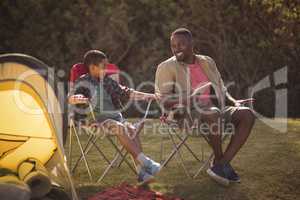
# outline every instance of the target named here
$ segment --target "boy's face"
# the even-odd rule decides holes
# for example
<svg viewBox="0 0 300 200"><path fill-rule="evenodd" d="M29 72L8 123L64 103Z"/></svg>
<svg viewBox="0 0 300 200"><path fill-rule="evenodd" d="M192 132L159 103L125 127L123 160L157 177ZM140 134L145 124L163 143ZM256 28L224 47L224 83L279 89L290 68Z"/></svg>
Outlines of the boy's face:
<svg viewBox="0 0 300 200"><path fill-rule="evenodd" d="M100 63L96 64L94 64L90 65L90 73L93 75L99 77L97 78L101 78L105 76L106 72L106 65L108 64L108 60L107 59L103 59Z"/></svg>

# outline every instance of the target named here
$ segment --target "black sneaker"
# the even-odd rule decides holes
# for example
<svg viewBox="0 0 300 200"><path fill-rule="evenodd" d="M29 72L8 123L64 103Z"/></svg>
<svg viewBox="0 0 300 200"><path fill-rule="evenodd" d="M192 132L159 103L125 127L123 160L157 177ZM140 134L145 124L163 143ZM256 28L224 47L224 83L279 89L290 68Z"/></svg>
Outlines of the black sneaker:
<svg viewBox="0 0 300 200"><path fill-rule="evenodd" d="M225 170L225 166L221 164L215 164L214 166L208 169L207 170L208 175L214 180L220 184L225 185L223 186L228 186L230 182L228 177L229 177L230 174L229 173L228 174L229 170Z"/></svg>
<svg viewBox="0 0 300 200"><path fill-rule="evenodd" d="M229 163L224 165L224 170L225 170L227 174L229 174L228 178L230 182L239 183L241 182L239 175L235 172L231 165Z"/></svg>

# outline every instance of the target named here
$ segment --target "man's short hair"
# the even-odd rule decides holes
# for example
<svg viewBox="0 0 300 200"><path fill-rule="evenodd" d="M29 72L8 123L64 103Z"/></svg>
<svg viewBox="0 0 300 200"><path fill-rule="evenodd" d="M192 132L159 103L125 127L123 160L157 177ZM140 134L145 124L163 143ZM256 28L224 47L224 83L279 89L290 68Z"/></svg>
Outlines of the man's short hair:
<svg viewBox="0 0 300 200"><path fill-rule="evenodd" d="M185 36L190 39L192 39L192 35L191 31L186 28L180 28L176 29L176 30L172 32L171 36L180 34Z"/></svg>
<svg viewBox="0 0 300 200"><path fill-rule="evenodd" d="M96 65L102 62L102 60L107 58L107 56L102 52L98 50L91 50L85 53L83 62L86 67L89 67L89 65L94 64Z"/></svg>

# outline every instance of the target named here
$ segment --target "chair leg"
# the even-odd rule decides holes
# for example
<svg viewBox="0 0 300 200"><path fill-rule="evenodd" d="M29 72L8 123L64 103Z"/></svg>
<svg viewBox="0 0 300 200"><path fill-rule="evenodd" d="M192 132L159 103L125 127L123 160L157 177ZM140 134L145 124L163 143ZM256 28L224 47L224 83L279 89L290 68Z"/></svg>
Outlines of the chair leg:
<svg viewBox="0 0 300 200"><path fill-rule="evenodd" d="M194 179L205 169L206 169L214 157L214 153L212 152L209 157L205 162L204 159L204 150L202 150L202 161L204 161L203 164L198 170L193 177ZM229 135L223 134L222 137L222 144L225 141L228 136ZM202 135L203 137L210 146L211 146L210 142L207 136L206 135Z"/></svg>
<svg viewBox="0 0 300 200"><path fill-rule="evenodd" d="M119 168L123 162L124 161L124 157L120 156L119 156L117 160L113 166L114 167L115 167ZM114 137L114 139L113 139L115 144L119 144L117 145L121 146L121 148L118 149L125 149L123 148L122 147L122 145L121 145L116 137ZM114 156L114 157L118 155L119 153L116 149ZM128 154L127 150L126 153L127 154Z"/></svg>
<svg viewBox="0 0 300 200"><path fill-rule="evenodd" d="M90 136L88 139L87 143L84 147L83 150L83 154L82 152L79 158L78 158L75 164L71 170L71 171L73 174L78 165L84 158L87 154L87 150L90 145L88 144L90 144L92 139L93 139L93 136Z"/></svg>
<svg viewBox="0 0 300 200"><path fill-rule="evenodd" d="M125 156L115 143L114 143L110 137L107 137L110 142L114 147L119 154L123 157ZM132 171L136 174L138 173L136 171L128 161L125 157L124 160L124 161ZM122 148L124 148L123 146Z"/></svg>
<svg viewBox="0 0 300 200"><path fill-rule="evenodd" d="M172 151L167 158L162 164L162 167L168 166L167 165L169 162L177 152L177 148L178 150L188 138L188 137L189 136L185 135L181 142L175 145L175 146Z"/></svg>
<svg viewBox="0 0 300 200"><path fill-rule="evenodd" d="M162 167L163 167L167 166L170 160L175 156L176 156L176 160L182 167L184 171L187 176L192 178L196 178L201 171L206 168L210 161L213 157L213 154L211 154L207 161L204 158L204 149L202 145L201 149L202 153L201 154L201 159L197 156L195 152L190 148L186 142L189 136L187 134L183 136L183 137L177 134L175 129L171 127L168 131L170 132L168 134L173 144L173 148L172 152L168 155L167 159L162 163ZM180 150L181 146L185 146L185 147L191 154L194 158L196 160L200 163L202 163L202 164L201 168L197 171L195 175L191 175L187 169L184 163L184 160ZM179 140L178 144L175 140L173 133L177 136L175 137ZM208 138L204 136L205 140L209 143L209 142ZM161 146L161 151L162 149L162 144ZM161 156L162 158L162 154L161 152Z"/></svg>
<svg viewBox="0 0 300 200"><path fill-rule="evenodd" d="M81 143L78 135L76 129L74 129L74 133L76 137L81 153L81 154L83 157L84 161L89 177L90 181L92 181L92 177L90 168L85 155L84 152L83 147L82 149L82 145Z"/></svg>
<svg viewBox="0 0 300 200"><path fill-rule="evenodd" d="M122 160L122 162L124 161L135 174L137 174L136 169L133 168L131 164L127 161L126 156L128 154L127 150L125 154L123 154L123 152L125 149L123 146L120 150L118 146L111 140L113 139L109 138L108 139L114 147L116 149L117 153L113 160L112 161L106 168L102 174L97 181L97 183L100 183L105 177L108 173L116 164L116 162L118 162L121 156Z"/></svg>
<svg viewBox="0 0 300 200"><path fill-rule="evenodd" d="M97 137L96 137L91 134L89 134L85 129L86 134L89 135L90 135L88 139L88 141L84 149L85 149L85 155L87 155L92 148L94 146L96 149L101 155L108 164L110 164L110 161L103 152L98 146L96 142L100 136L99 134ZM76 162L81 162L83 158L82 154L78 161Z"/></svg>
<svg viewBox="0 0 300 200"><path fill-rule="evenodd" d="M69 169L71 169L72 165L72 139L73 135L72 132L73 134L72 130L74 127L73 128L74 124L74 123L72 119L70 119L70 123L69 134L69 148L68 157L69 165Z"/></svg>
<svg viewBox="0 0 300 200"><path fill-rule="evenodd" d="M209 157L203 164L195 174L193 177L195 179L206 167L207 169L207 167L214 156L214 155L212 152L211 155Z"/></svg>
<svg viewBox="0 0 300 200"><path fill-rule="evenodd" d="M123 155L117 165L118 169L124 161L124 160L128 154L128 151L126 151L124 155L124 157ZM121 151L122 153L124 152L122 151Z"/></svg>
<svg viewBox="0 0 300 200"><path fill-rule="evenodd" d="M96 143L96 141L97 137L96 139L91 141L93 145L96 149L101 155L108 164L111 164L111 162L101 150Z"/></svg>
<svg viewBox="0 0 300 200"><path fill-rule="evenodd" d="M181 165L184 171L187 176L188 177L192 177L186 168L186 166L185 166L183 158L181 154L180 149L181 146L178 147L178 149L174 138L171 133L170 135L169 135L172 141L174 148L176 149L175 156L178 163L179 164ZM181 143L184 145L185 143L186 142ZM186 134L187 138L189 137Z"/></svg>
<svg viewBox="0 0 300 200"><path fill-rule="evenodd" d="M201 162L201 161L191 148L185 143L183 144L187 149L193 156L197 161ZM182 137L181 137L177 134L175 134L180 141L182 141ZM175 131L174 129L173 132Z"/></svg>
<svg viewBox="0 0 300 200"><path fill-rule="evenodd" d="M164 144L162 143L164 143L163 139L164 141L164 137L162 136L160 148L160 162L162 165L163 161L163 157L164 151L163 153L164 150L164 146L163 148Z"/></svg>
<svg viewBox="0 0 300 200"><path fill-rule="evenodd" d="M106 168L102 174L97 181L97 183L100 183L105 177L108 173L114 166L117 161L118 161L120 154L118 153L111 162Z"/></svg>

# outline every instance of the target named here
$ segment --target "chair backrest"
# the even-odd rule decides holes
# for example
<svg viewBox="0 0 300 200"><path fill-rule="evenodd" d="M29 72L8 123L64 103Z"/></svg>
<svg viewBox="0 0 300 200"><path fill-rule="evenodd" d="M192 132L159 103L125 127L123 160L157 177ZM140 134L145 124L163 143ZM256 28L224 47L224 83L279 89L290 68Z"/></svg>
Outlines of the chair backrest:
<svg viewBox="0 0 300 200"><path fill-rule="evenodd" d="M74 82L81 76L88 73L88 68L82 63L78 63L76 64L75 64L71 67L69 80L70 86L71 89L74 85ZM70 119L74 119L75 124L76 123L86 118L86 115L84 114L80 114L75 111L75 107L79 107L75 105L69 105L69 117Z"/></svg>
<svg viewBox="0 0 300 200"><path fill-rule="evenodd" d="M78 63L73 65L70 71L70 76L69 80L70 84L70 88L74 86L74 82L81 76L88 73L88 68L82 63ZM115 80L118 81L119 79L116 80L114 76L113 78L112 75L118 75L120 71L118 67L115 64L109 63L106 68L106 74L110 76ZM69 113L69 116L75 119L75 121L80 121L80 120L85 118L86 116L87 115L76 113L76 112L72 110L72 106L68 109L70 109L71 113Z"/></svg>
<svg viewBox="0 0 300 200"><path fill-rule="evenodd" d="M72 66L70 73L70 82L73 83L81 76L88 73L88 68L82 63L77 63ZM109 63L108 65L107 63L106 74L110 76L115 74L119 74L120 70L119 69L115 64Z"/></svg>
<svg viewBox="0 0 300 200"><path fill-rule="evenodd" d="M73 83L81 76L88 73L88 70L86 66L82 63L76 63L78 64L74 64L71 69L70 74L70 82Z"/></svg>
<svg viewBox="0 0 300 200"><path fill-rule="evenodd" d="M106 70L106 74L108 75L119 74L120 70L118 66L114 64L110 63L108 65L107 63Z"/></svg>

